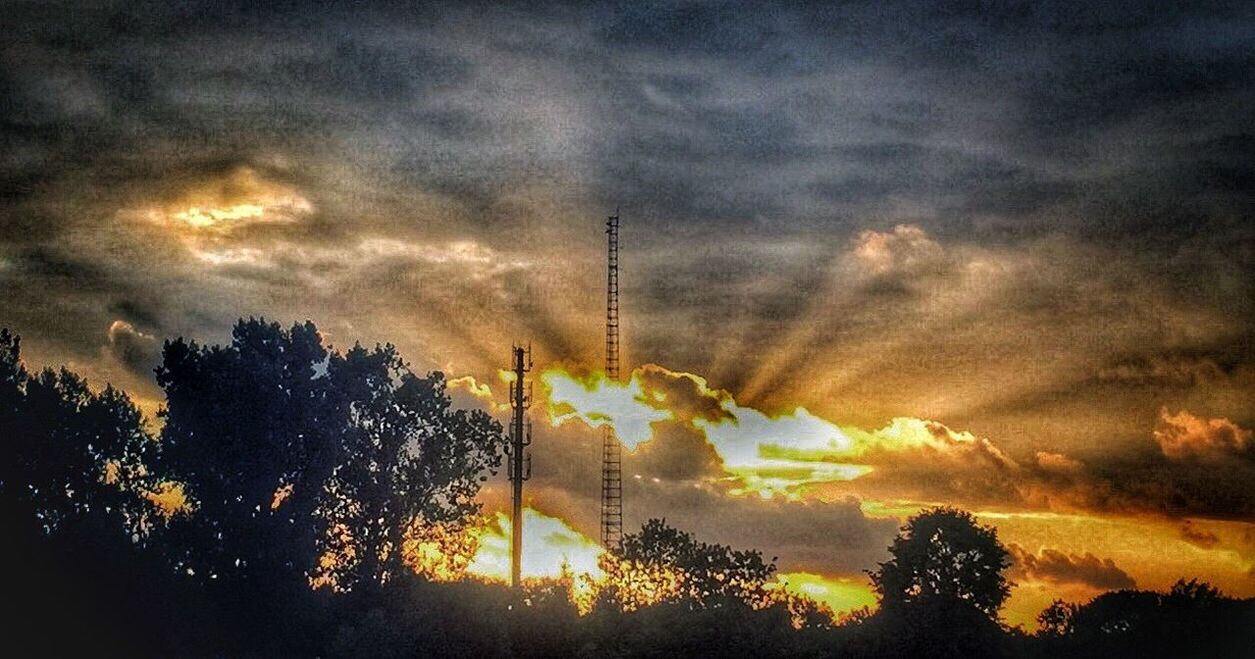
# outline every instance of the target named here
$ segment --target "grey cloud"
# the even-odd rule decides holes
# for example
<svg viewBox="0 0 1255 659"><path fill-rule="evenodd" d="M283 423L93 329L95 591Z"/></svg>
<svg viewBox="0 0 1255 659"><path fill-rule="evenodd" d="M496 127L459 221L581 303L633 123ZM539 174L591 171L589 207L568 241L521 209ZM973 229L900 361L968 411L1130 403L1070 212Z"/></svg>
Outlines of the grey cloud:
<svg viewBox="0 0 1255 659"><path fill-rule="evenodd" d="M109 326L106 336L107 341L103 349L107 355L135 373L147 375L160 363L161 341L152 335L144 333L128 322L117 320Z"/></svg>
<svg viewBox="0 0 1255 659"><path fill-rule="evenodd" d="M1070 554L1048 547L1035 554L1018 545L1013 544L1009 546L1014 562L1010 578L1056 584L1080 583L1099 590L1119 590L1136 588L1136 582L1109 558L1101 559L1088 552L1082 555Z"/></svg>
<svg viewBox="0 0 1255 659"><path fill-rule="evenodd" d="M705 541L762 549L768 558L776 556L783 571L814 571L822 573L855 573L875 567L876 562L884 558L897 526L896 520L867 518L861 511L858 500L853 498L829 503L788 501L779 499L764 500L756 496L742 497L730 496L716 487L698 488L681 484L641 482L625 489L625 494L649 516L664 517L675 526L692 531Z"/></svg>

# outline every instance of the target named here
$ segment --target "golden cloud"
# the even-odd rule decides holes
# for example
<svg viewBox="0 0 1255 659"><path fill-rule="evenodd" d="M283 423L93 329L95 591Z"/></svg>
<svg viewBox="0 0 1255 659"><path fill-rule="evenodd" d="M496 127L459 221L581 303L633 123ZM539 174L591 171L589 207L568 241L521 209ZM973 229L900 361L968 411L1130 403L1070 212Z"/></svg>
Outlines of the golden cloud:
<svg viewBox="0 0 1255 659"><path fill-rule="evenodd" d="M853 577L847 576L829 576L806 572L778 573L776 579L780 587L786 591L818 602L826 606L836 615L846 614L865 607L874 608L877 604L877 597L866 576Z"/></svg>
<svg viewBox="0 0 1255 659"><path fill-rule="evenodd" d="M1255 444L1252 440L1253 431L1244 429L1226 418L1208 418L1196 416L1185 409L1171 415L1166 407L1161 410L1160 427L1153 433L1164 455L1170 459L1181 461L1192 460L1211 463L1255 455Z"/></svg>
<svg viewBox="0 0 1255 659"><path fill-rule="evenodd" d="M554 426L577 419L591 427L612 426L626 447L634 450L663 436L677 437L676 428L699 433L713 449L725 474L741 483L735 491L768 497L776 495L799 496L810 486L857 479L872 472L878 465L891 466L905 453L918 453L930 460L938 458L1007 470L1018 466L989 441L933 421L898 417L882 428L873 431L840 426L799 406L787 412L771 413L739 404L729 392L710 387L706 380L694 374L673 371L653 364L636 368L626 382L611 381L600 371L578 377L557 366L542 373L549 417Z"/></svg>
<svg viewBox="0 0 1255 659"><path fill-rule="evenodd" d="M292 187L266 179L250 167L240 167L223 177L188 190L158 210L156 218L182 225L195 230L230 231L249 224L294 222L313 212L313 205Z"/></svg>
<svg viewBox="0 0 1255 659"><path fill-rule="evenodd" d="M1141 452L1112 456L1092 465L1062 453L1040 450L1028 460L1018 461L989 439L927 419L897 417L875 430L837 424L800 406L776 413L740 404L730 392L711 387L703 377L647 364L634 370L626 382L611 382L602 374L574 375L557 366L542 373L549 417L554 426L577 420L593 427L612 425L626 446L643 455L668 455L663 443L705 441L717 459L714 474L684 470L689 478L722 478L731 494L835 500L852 495L899 507L933 503L1026 510L1085 511L1238 519L1248 515L1255 502L1249 493L1237 496L1215 491L1217 483L1236 486L1243 477L1241 462L1210 479L1190 469L1184 457L1212 460L1249 451L1251 434L1224 419L1203 420L1188 414L1168 415L1155 436L1171 461L1157 461Z"/></svg>
<svg viewBox="0 0 1255 659"><path fill-rule="evenodd" d="M1185 520L1180 529L1180 535L1181 539L1195 546L1205 549L1210 549L1216 546L1220 543L1220 538L1214 533L1198 525L1191 520Z"/></svg>

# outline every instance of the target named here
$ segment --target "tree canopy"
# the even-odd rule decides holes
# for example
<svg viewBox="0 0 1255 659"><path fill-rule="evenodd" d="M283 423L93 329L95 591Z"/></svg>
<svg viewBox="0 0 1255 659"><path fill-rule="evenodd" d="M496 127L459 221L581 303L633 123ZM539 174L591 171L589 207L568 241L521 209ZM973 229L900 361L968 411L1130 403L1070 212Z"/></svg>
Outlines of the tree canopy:
<svg viewBox="0 0 1255 659"><path fill-rule="evenodd" d="M66 369L46 369L35 374L28 373L20 359L20 339L6 330L0 330L0 442L4 455L0 462L0 487L9 503L27 507L46 531L55 530L74 517L115 513L121 516L128 531L139 534L149 526L153 512L143 497L154 485L143 464L156 446L144 425L141 413L125 393L110 386L94 393L83 378Z"/></svg>
<svg viewBox="0 0 1255 659"><path fill-rule="evenodd" d="M188 498L199 511L178 532L188 569L207 578L305 579L345 588L364 581L383 583L401 567L401 543L408 526L420 521L458 522L479 510L474 498L487 471L498 467L503 439L501 425L483 411L453 410L441 372L417 377L390 344L369 349L357 345L343 353L327 348L313 323L298 324L286 330L274 323L251 319L237 323L229 346L204 347L181 339L166 343L156 377L167 398L159 464L186 484Z"/></svg>
<svg viewBox="0 0 1255 659"><path fill-rule="evenodd" d="M1255 643L1255 600L1235 600L1205 582L1183 579L1166 592L1122 591L1103 594L1084 604L1057 602L1042 613L1035 637L1004 626L996 618L1010 587L1002 574L1011 559L994 532L963 511L937 507L910 518L889 548L890 558L870 575L882 605L834 625L827 611L770 583L776 565L757 551L709 543L655 518L625 538L620 552L604 555L593 614L581 617L573 597L576 581L528 584L523 594L474 580L440 584L407 568L401 548L427 529L455 533L479 511L475 496L501 460L502 427L485 412L454 408L442 373L414 374L392 345L335 350L310 322L289 327L252 319L238 322L227 345L204 346L180 338L166 343L156 379L167 396L158 433L124 392L110 386L95 390L69 369L27 371L16 335L0 329L0 524L13 559L3 563L0 581L16 615L0 616L0 635L23 656L450 656L548 657L552 656L999 657L1239 656Z"/></svg>
<svg viewBox="0 0 1255 659"><path fill-rule="evenodd" d="M1010 593L1010 586L1003 573L1011 564L1011 555L998 540L995 529L977 524L970 512L942 507L927 510L908 519L889 549L891 558L870 574L872 585L880 597L882 607L891 610L910 604L950 606L957 603L969 605L993 619Z"/></svg>
<svg viewBox="0 0 1255 659"><path fill-rule="evenodd" d="M619 554L602 563L609 576L603 596L615 606L631 608L661 602L683 602L695 607L703 607L720 602L735 601L753 605L765 604L767 596L765 585L775 571L775 564L763 560L761 552L754 550L736 550L728 546L698 541L692 534L670 527L663 519L650 519L638 533L625 534Z"/></svg>

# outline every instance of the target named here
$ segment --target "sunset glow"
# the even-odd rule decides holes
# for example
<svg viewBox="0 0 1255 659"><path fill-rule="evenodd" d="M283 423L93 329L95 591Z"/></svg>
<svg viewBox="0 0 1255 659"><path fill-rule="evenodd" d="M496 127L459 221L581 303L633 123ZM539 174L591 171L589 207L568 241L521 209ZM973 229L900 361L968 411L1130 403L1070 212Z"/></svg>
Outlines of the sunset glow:
<svg viewBox="0 0 1255 659"><path fill-rule="evenodd" d="M1248 576L1255 567L1255 537L1246 523L1176 521L1130 510L1087 510L1086 490L1113 484L1087 481L1084 462L1059 453L1039 453L1023 462L1013 459L991 440L920 418L897 418L874 430L834 423L799 407L780 415L738 404L731 393L713 388L702 377L649 365L634 370L626 383L611 382L601 374L574 376L559 368L547 369L541 377L547 394L543 407L553 426L578 422L591 429L609 423L629 448L638 451L668 440L678 428L697 432L719 458L720 472L703 476L712 484L725 481L727 496L783 497L805 501L831 501L858 491L860 479L869 479L861 506L870 514L896 520L949 497L979 505L993 490L1007 497L1003 511L986 508L980 515L1021 551L1046 551L1056 572L1029 572L1019 576L1006 612L1007 621L1032 628L1037 613L1061 591L1086 601L1121 581L1095 581L1102 573L1127 574L1128 583L1164 589L1183 573L1201 576L1233 593L1255 593ZM779 575L790 591L810 594L840 613L876 603L864 579L833 579L800 572ZM1249 432L1224 420L1201 420L1164 414L1164 423L1178 424L1179 430L1146 432L1147 447L1171 441L1172 455L1193 435L1221 433L1213 442L1242 442ZM1084 567L1085 561L1115 560L1101 569ZM919 486L932 482L941 486L932 496ZM910 480L897 485L897 472L907 474ZM1057 561L1050 552L1064 552Z"/></svg>
<svg viewBox="0 0 1255 659"><path fill-rule="evenodd" d="M1248 3L1026 2L757 2L401 3L21 0L5 5L0 76L0 522L22 561L11 588L23 614L0 623L0 647L22 656L730 656L886 659L948 652L960 656L1227 656L1225 643L1254 644L1255 569L1255 15ZM25 654L4 644L8 635L36 646Z"/></svg>

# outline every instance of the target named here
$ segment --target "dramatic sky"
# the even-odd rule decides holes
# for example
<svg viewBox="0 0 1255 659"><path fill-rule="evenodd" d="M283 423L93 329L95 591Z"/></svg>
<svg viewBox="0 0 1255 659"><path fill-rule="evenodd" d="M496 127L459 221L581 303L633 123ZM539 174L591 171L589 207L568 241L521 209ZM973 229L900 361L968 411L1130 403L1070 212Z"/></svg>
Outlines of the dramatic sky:
<svg viewBox="0 0 1255 659"><path fill-rule="evenodd" d="M786 570L859 589L904 515L936 502L978 510L1016 553L1013 621L1026 621L1055 595L1079 600L1111 587L1163 588L1178 576L1205 576L1232 594L1255 596L1255 13L1249 3L856 2L803 4L632 3L426 8L416 3L78 2L3 2L0 76L0 324L22 333L29 363L70 365L96 382L122 385L153 411L161 399L151 375L164 336L222 342L238 316L315 321L334 346L393 341L419 371L445 370L465 404L500 404L511 341L532 342L538 363L533 506L596 538L598 424L610 417L628 444L626 525L661 516L706 538L762 549ZM638 369L624 388L597 379L603 348L604 216L621 207L625 362Z"/></svg>

